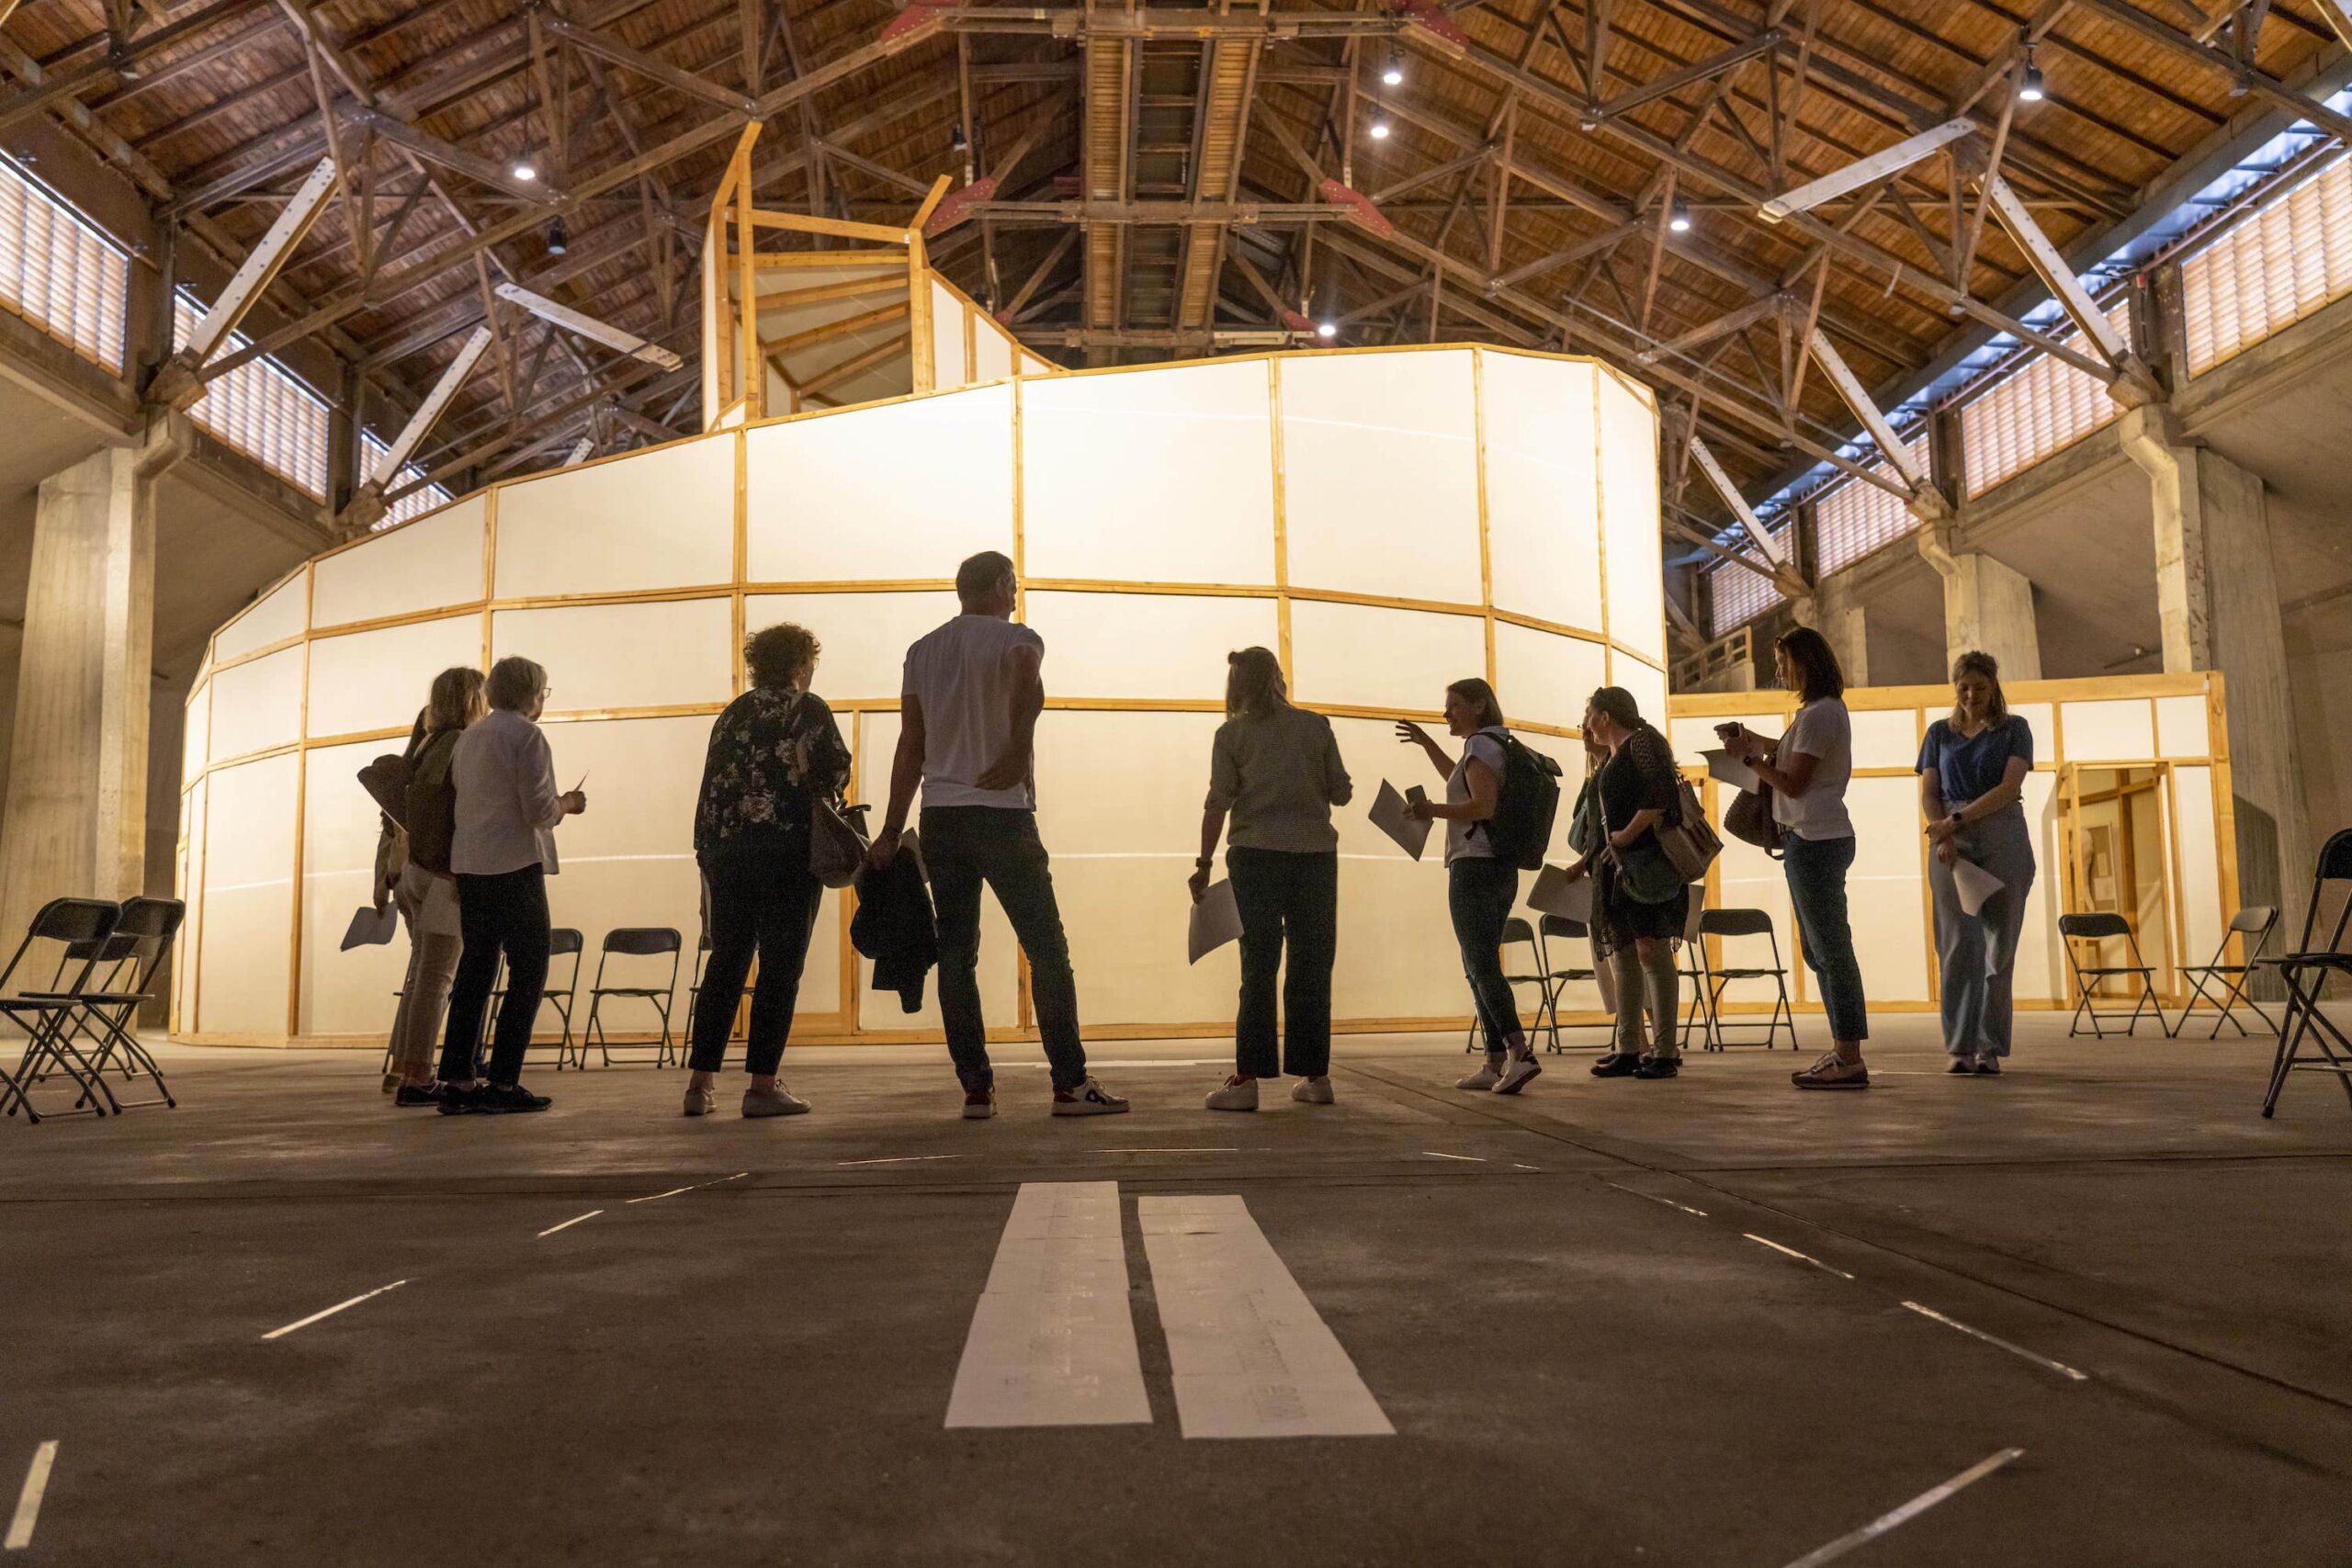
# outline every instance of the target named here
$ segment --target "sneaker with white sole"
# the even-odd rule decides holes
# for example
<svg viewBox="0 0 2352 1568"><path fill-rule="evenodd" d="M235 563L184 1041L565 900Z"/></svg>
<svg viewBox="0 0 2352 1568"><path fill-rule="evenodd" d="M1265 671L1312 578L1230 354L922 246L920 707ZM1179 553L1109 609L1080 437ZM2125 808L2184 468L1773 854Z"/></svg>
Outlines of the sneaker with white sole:
<svg viewBox="0 0 2352 1568"><path fill-rule="evenodd" d="M697 1117L710 1115L715 1108L715 1095L710 1089L689 1088L685 1092L684 1100L684 1114L688 1117Z"/></svg>
<svg viewBox="0 0 2352 1568"><path fill-rule="evenodd" d="M804 1114L810 1110L810 1103L795 1096L779 1081L772 1090L747 1089L742 1099L741 1115L748 1119Z"/></svg>
<svg viewBox="0 0 2352 1568"><path fill-rule="evenodd" d="M1516 1095L1543 1070L1539 1062L1532 1055L1510 1058L1491 1092L1499 1095Z"/></svg>
<svg viewBox="0 0 2352 1568"><path fill-rule="evenodd" d="M1231 1078L1206 1097L1205 1108L1212 1111L1255 1111L1259 1107L1259 1089L1257 1079Z"/></svg>
<svg viewBox="0 0 2352 1568"><path fill-rule="evenodd" d="M1073 1088L1055 1090L1051 1111L1054 1116L1084 1116L1122 1113L1130 1111L1129 1100L1110 1095L1091 1077Z"/></svg>
<svg viewBox="0 0 2352 1568"><path fill-rule="evenodd" d="M1792 1075L1792 1084L1801 1089L1865 1089L1870 1086L1867 1069L1862 1061L1844 1062L1833 1052L1824 1055L1810 1067Z"/></svg>
<svg viewBox="0 0 2352 1568"><path fill-rule="evenodd" d="M964 1119L989 1119L996 1114L995 1098L991 1089L967 1091L961 1113Z"/></svg>
<svg viewBox="0 0 2352 1568"><path fill-rule="evenodd" d="M1327 1077L1303 1077L1293 1089L1291 1098L1295 1101L1303 1103L1327 1105L1334 1104L1334 1092L1330 1080Z"/></svg>
<svg viewBox="0 0 2352 1568"><path fill-rule="evenodd" d="M1455 1087L1459 1089L1474 1091L1491 1091L1500 1080L1502 1074L1499 1066L1491 1062L1456 1080Z"/></svg>

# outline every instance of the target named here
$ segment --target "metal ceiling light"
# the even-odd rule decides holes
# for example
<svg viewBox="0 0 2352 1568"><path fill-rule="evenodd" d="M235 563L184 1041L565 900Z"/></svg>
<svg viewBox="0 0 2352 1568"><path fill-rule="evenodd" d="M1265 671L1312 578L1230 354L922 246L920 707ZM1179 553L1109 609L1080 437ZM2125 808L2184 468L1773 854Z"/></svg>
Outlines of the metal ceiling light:
<svg viewBox="0 0 2352 1568"><path fill-rule="evenodd" d="M560 257L568 253L568 233L562 219L559 216L551 220L547 230L546 246L547 254Z"/></svg>
<svg viewBox="0 0 2352 1568"><path fill-rule="evenodd" d="M1385 140L1390 136L1391 127L1384 112L1376 108L1367 132L1370 138L1376 141Z"/></svg>
<svg viewBox="0 0 2352 1568"><path fill-rule="evenodd" d="M1668 226L1670 231L1677 233L1688 232L1691 227L1691 220L1688 207L1678 197L1672 204L1668 213Z"/></svg>
<svg viewBox="0 0 2352 1568"><path fill-rule="evenodd" d="M2035 61L2033 48L2029 44L2025 53L2025 67L2018 96L2021 102L2033 103L2042 102L2046 95L2043 75Z"/></svg>
<svg viewBox="0 0 2352 1568"><path fill-rule="evenodd" d="M1327 319L1318 324L1316 330L1318 337L1325 340L1334 339L1339 332L1338 323L1334 321Z"/></svg>
<svg viewBox="0 0 2352 1568"><path fill-rule="evenodd" d="M968 142L960 121L952 122L949 148L951 153L960 155L967 151Z"/></svg>
<svg viewBox="0 0 2352 1568"><path fill-rule="evenodd" d="M1404 77L1400 55L1392 48L1387 56L1382 73L1381 79L1384 84L1391 87L1402 85Z"/></svg>
<svg viewBox="0 0 2352 1568"><path fill-rule="evenodd" d="M537 177L537 171L534 163L526 156L521 156L516 159L510 171L513 177L517 181L527 182L535 181Z"/></svg>

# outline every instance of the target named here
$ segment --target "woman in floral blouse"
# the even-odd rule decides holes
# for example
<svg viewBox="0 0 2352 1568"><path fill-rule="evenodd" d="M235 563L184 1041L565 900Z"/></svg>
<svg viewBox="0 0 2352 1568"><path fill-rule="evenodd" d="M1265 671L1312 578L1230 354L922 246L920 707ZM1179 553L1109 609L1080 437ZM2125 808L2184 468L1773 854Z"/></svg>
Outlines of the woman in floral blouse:
<svg viewBox="0 0 2352 1568"><path fill-rule="evenodd" d="M725 709L712 729L693 837L707 891L709 953L695 1010L685 1115L708 1115L730 1026L755 955L758 961L746 1063L752 1079L741 1104L744 1117L797 1114L810 1108L776 1079L796 1006L797 989L823 889L810 870L810 810L815 800L838 801L850 775L850 757L829 707L808 691L820 651L818 640L802 626L784 623L755 633L744 647L752 686Z"/></svg>

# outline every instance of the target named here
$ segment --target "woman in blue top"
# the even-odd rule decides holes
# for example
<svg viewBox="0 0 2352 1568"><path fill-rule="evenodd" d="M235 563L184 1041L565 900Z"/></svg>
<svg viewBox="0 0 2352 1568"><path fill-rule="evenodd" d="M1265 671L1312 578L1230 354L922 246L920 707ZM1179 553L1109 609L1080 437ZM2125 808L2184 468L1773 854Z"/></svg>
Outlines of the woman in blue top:
<svg viewBox="0 0 2352 1568"><path fill-rule="evenodd" d="M1980 650L1962 654L1953 666L1955 709L1928 728L1917 761L1922 808L1933 851L1929 871L1936 941L1941 973L1941 1012L1950 1074L1996 1075L2010 1048L2014 962L2035 868L2030 831L2021 802L2022 784L2033 762L2032 737L2026 720L2008 712L1994 659ZM1964 908L1954 869L1963 858L2001 884L1972 915Z"/></svg>

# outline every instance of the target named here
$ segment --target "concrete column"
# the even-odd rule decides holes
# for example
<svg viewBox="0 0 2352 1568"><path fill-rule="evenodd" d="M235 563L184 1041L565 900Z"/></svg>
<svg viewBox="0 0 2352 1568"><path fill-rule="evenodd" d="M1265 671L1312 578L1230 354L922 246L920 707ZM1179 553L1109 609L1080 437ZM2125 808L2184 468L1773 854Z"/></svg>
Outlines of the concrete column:
<svg viewBox="0 0 2352 1568"><path fill-rule="evenodd" d="M145 891L148 741L153 666L155 474L181 449L151 442L141 446L107 448L42 481L39 491L0 846L0 927L12 942L42 902L63 895L124 898Z"/></svg>
<svg viewBox="0 0 2352 1568"><path fill-rule="evenodd" d="M2187 444L2166 408L2157 405L2126 412L2119 422L2119 438L2127 455L2149 476L2165 672L2216 671L2223 673L2242 903L2274 903L2292 911L2307 895L2314 853L2294 739L2283 621L2262 479L2207 449Z"/></svg>
<svg viewBox="0 0 2352 1568"><path fill-rule="evenodd" d="M2041 680L2041 667L2030 580L1983 552L1962 551L1951 556L1952 570L1942 577L1947 663L1967 650L1979 649L1997 660L2005 680Z"/></svg>
<svg viewBox="0 0 2352 1568"><path fill-rule="evenodd" d="M1804 622L1821 633L1837 658L1848 686L1863 686L1871 683L1868 647L1868 618L1865 607L1845 581L1834 576L1818 583Z"/></svg>

